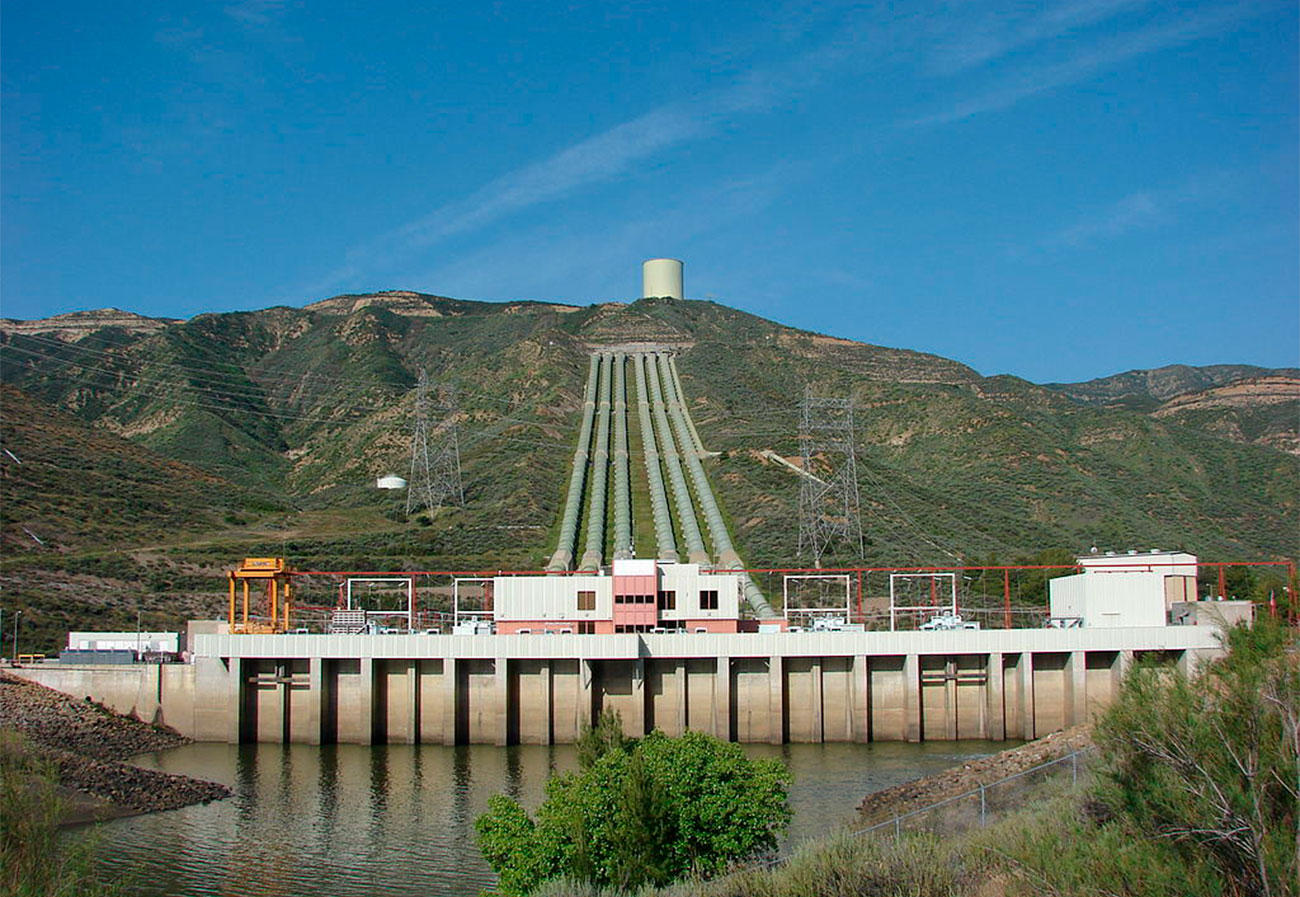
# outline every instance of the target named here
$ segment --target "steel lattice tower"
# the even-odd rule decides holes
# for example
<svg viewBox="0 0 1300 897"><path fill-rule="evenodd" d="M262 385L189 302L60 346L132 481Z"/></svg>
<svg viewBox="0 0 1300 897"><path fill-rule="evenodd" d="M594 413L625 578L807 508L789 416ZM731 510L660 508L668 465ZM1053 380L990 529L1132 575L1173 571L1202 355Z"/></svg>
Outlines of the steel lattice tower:
<svg viewBox="0 0 1300 897"><path fill-rule="evenodd" d="M455 422L456 406L454 391L449 387L441 387L439 409L445 412L442 420L435 428L430 422L432 407L431 395L433 388L423 368L418 381L413 423L411 466L407 493L406 512L409 516L413 509L422 504L431 517L445 504L464 504L457 428Z"/></svg>
<svg viewBox="0 0 1300 897"><path fill-rule="evenodd" d="M801 479L799 518L800 522L798 554L801 559L810 558L814 567L821 567L823 555L836 543L852 552L854 558L861 558L864 552L856 462L856 438L853 399L814 396L809 385L800 406L801 425L799 437L804 475ZM815 465L829 471L823 474L814 470Z"/></svg>

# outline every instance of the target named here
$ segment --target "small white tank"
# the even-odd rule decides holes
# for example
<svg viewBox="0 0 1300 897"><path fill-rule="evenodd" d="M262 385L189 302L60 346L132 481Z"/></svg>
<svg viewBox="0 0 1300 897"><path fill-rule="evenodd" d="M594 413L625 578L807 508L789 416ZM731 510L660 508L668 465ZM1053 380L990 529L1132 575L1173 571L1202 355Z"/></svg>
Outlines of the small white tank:
<svg viewBox="0 0 1300 897"><path fill-rule="evenodd" d="M376 483L376 487L380 489L395 490L403 489L407 487L407 482L404 478L394 475L387 475L377 479Z"/></svg>
<svg viewBox="0 0 1300 897"><path fill-rule="evenodd" d="M666 298L683 299L683 262L676 259L664 258L647 259L643 264L643 289L642 293L644 298Z"/></svg>

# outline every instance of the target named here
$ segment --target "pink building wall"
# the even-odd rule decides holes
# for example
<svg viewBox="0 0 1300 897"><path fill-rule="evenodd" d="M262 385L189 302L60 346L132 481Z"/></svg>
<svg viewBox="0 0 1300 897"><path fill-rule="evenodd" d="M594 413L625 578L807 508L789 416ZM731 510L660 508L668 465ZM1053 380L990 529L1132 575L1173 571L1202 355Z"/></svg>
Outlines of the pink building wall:
<svg viewBox="0 0 1300 897"><path fill-rule="evenodd" d="M640 626L653 627L658 624L657 596L658 592L658 573L650 575L613 575L612 592L614 598L612 622L614 626ZM649 596L649 602L628 603L620 602L620 599L628 596Z"/></svg>

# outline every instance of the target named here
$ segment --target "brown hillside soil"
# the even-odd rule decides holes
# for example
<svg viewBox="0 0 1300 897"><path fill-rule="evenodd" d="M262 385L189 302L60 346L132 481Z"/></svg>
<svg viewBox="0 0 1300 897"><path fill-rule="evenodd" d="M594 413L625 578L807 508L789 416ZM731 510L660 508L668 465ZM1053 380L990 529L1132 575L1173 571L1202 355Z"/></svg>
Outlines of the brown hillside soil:
<svg viewBox="0 0 1300 897"><path fill-rule="evenodd" d="M233 793L226 786L202 780L143 769L121 761L133 755L179 746L190 740L165 727L149 725L111 711L88 701L79 701L51 689L0 672L0 730L15 730L27 739L31 749L55 768L70 809L64 822L81 822L150 811L167 810L226 797Z"/></svg>
<svg viewBox="0 0 1300 897"><path fill-rule="evenodd" d="M1284 376L1271 376L1240 380L1227 385L1175 397L1165 402L1153 415L1159 417L1194 409L1222 407L1248 408L1263 404L1290 403L1300 401L1300 378Z"/></svg>
<svg viewBox="0 0 1300 897"><path fill-rule="evenodd" d="M1091 745L1091 731L1089 726L1077 726L971 762L935 775L911 781L868 795L858 807L859 821L869 825L891 819L895 816L918 810L942 800L965 793Z"/></svg>

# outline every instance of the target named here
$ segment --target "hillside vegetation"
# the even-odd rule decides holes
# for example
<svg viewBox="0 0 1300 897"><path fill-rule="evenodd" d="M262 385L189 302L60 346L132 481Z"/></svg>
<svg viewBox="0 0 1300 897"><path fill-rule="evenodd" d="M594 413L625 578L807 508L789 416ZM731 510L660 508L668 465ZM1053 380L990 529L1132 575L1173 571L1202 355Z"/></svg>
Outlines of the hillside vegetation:
<svg viewBox="0 0 1300 897"><path fill-rule="evenodd" d="M1243 365L1220 365L1201 367L1174 365L1152 370L1134 371L1082 383L1048 385L1052 388L1084 403L1138 410L1235 441L1269 446L1300 455L1300 417L1297 413L1297 401L1300 396L1300 368L1268 369Z"/></svg>
<svg viewBox="0 0 1300 897"><path fill-rule="evenodd" d="M1006 815L990 808L988 828L981 828L982 814L926 814L862 835L843 830L826 839L807 842L781 865L755 864L723 876L635 890L638 897L850 897L854 895L941 897L1124 895L1131 897L1212 897L1219 895L1293 896L1300 888L1300 747L1296 723L1300 710L1300 669L1295 632L1266 620L1226 633L1227 656L1209 664L1192 680L1170 667L1140 665L1127 675L1119 698L1095 726L1096 747L1077 786L1019 783L1020 799ZM606 887L596 875L569 872L569 879L547 882L531 892L540 897L607 897L634 892Z"/></svg>
<svg viewBox="0 0 1300 897"><path fill-rule="evenodd" d="M1290 371L1179 368L1176 376L1139 372L1089 384L1041 386L1011 377L986 377L951 359L798 331L712 302L655 300L576 307L535 302L487 303L394 292L337 297L306 306L161 321L108 310L32 322L0 322L0 379L5 384L3 445L24 463L4 457L5 584L34 599L45 572L84 573L80 560L110 547L122 551L116 582L164 581L202 605L201 576L219 596L218 570L243 554L281 553L313 568L536 568L553 546L576 437L589 347L646 340L675 346L687 398L707 448L721 454L705 462L742 555L752 567L796 564L798 477L760 454L798 455L798 401L808 383L817 394L856 398L859 468L869 564L945 564L1031 556L1045 549L1184 547L1210 559L1282 558L1300 555L1300 460L1291 451L1300 410ZM439 386L436 418L451 416L459 429L466 504L408 521L402 496L373 489L375 476L408 472L414 386L422 367ZM98 594L112 608L115 586ZM168 607L146 595L144 609Z"/></svg>

